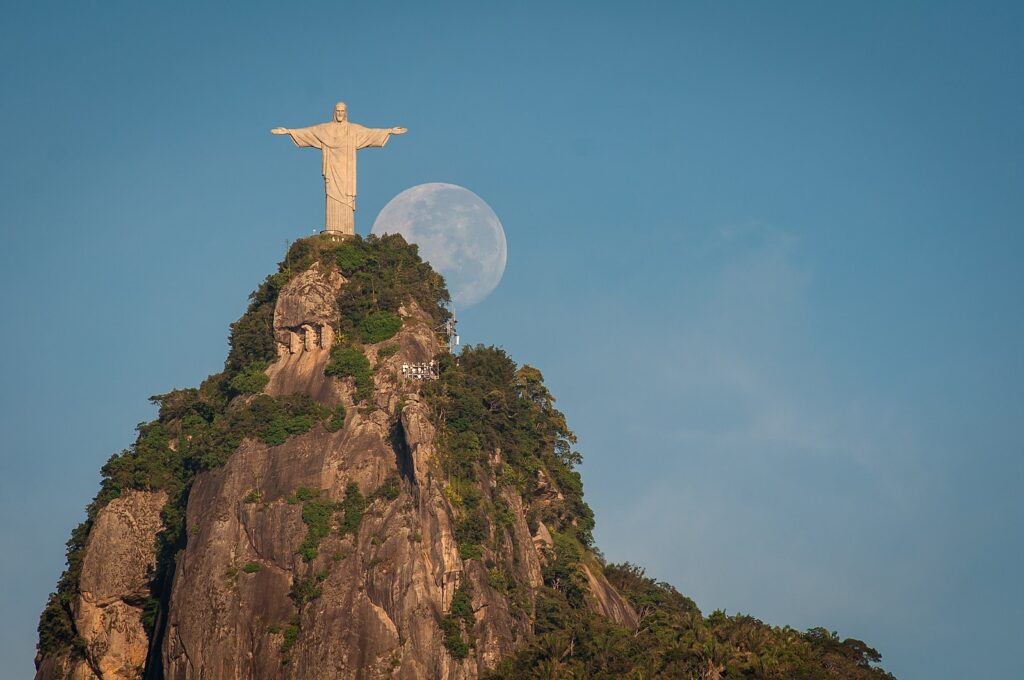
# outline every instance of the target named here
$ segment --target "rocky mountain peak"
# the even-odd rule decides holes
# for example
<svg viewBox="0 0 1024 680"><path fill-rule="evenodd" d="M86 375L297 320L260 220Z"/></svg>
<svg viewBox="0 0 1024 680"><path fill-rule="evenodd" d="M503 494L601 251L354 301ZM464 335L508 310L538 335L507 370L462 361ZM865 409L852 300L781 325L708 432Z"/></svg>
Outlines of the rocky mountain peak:
<svg viewBox="0 0 1024 680"><path fill-rule="evenodd" d="M231 348L223 370L198 387L155 396L159 417L141 426L136 443L104 465L101 489L69 543L68 567L41 616L37 678L401 678L622 677L644 664L658 664L646 677L722 677L721 649L695 646L720 620L702 618L694 603L630 565L606 565L592 542L593 515L583 499L575 440L537 368L517 365L498 347L472 347L453 357L439 332L449 317L444 283L400 236L339 241L315 237L294 243L276 272L253 293L247 312L231 327Z"/></svg>

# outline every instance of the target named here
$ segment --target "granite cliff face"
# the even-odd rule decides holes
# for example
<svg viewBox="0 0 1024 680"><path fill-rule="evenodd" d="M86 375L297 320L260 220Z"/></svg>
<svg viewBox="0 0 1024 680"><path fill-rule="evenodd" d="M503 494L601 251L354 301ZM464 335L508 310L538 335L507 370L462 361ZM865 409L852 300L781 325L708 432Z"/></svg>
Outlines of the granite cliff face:
<svg viewBox="0 0 1024 680"><path fill-rule="evenodd" d="M345 326L338 302L349 280L323 258L291 278L277 292L271 317L274 359L259 365L259 393L237 393L224 408L226 415L260 407L262 400L307 396L318 413L333 415L282 441L247 435L222 463L199 472L187 490L182 540L163 581L156 575L162 512L169 495L159 490L125 492L99 509L89 531L73 606L74 647L41 649L36 678L478 678L530 639L544 567L557 559L544 510L562 491L540 470L526 495L501 478L507 468L501 450L486 451L486 463L475 468L472 494L488 507L502 507L501 520L482 520L480 546L459 545L460 499L442 462L443 439L436 411L421 395L423 383L402 369L446 354L434 320L414 299L403 299L397 309L401 329L385 341L358 344L372 371L372 390L360 401L355 378L326 375ZM586 606L625 626L636 625L637 614L604 577L599 563L590 557L580 564ZM168 429L166 451L179 453L199 436Z"/></svg>
<svg viewBox="0 0 1024 680"><path fill-rule="evenodd" d="M332 433L319 426L274 448L247 440L224 466L198 478L188 504L189 542L178 563L163 649L164 670L167 678L225 677L366 678L474 678L530 635L530 616L514 616L506 598L491 587L483 561L461 559L455 535L453 513L444 493L444 473L436 461L435 430L428 411L419 398L417 382L401 379L401 365L427 361L443 351L427 317L413 306L405 312L402 329L387 343L399 349L386 359L379 356L380 344L365 348L376 370L372 406L355 409L345 382L323 375L331 351L315 342L294 342L295 328L326 328L337 312L324 310L323 302L337 297L322 290L343 283L312 270L283 289L274 318L280 350L278 361L269 367L267 393L277 396L301 391L330 407L348 405L344 427ZM306 532L300 504L287 502L297 488L317 489L329 501L342 502L351 483L366 498L396 475L401 481L395 498L380 496L369 503L357 531L341 537L335 530L318 544L318 556L307 562L297 552ZM493 556L525 582L540 586L544 545L534 544L519 497L504 491L515 511L506 554ZM453 595L463 581L470 584L476 654L460 662L445 647L440 622L451 607ZM595 606L626 622L636 616L599 574L593 575ZM319 594L306 603L289 596L298 583L313 579ZM298 626L294 643L281 653L289 625ZM259 564L252 574L226 571ZM245 502L250 493L260 500Z"/></svg>
<svg viewBox="0 0 1024 680"><path fill-rule="evenodd" d="M140 676L148 655L149 641L143 622L143 605L149 594L150 572L156 562L155 537L162 527L160 512L168 497L163 492L130 492L106 505L99 514L90 532L80 574L80 592L73 605L75 625L84 647L82 655L77 658L66 656L44 658L36 677L47 678L69 677L78 680L135 678Z"/></svg>
<svg viewBox="0 0 1024 680"><path fill-rule="evenodd" d="M476 346L451 355L441 332L450 320L444 283L400 236L338 241L315 237L293 243L281 265L254 291L245 314L231 326L230 350L223 370L197 387L154 396L159 417L139 426L136 442L103 465L100 490L68 542L67 566L40 617L36 678L179 680L364 678L509 680L563 678L893 680L878 664L881 655L863 642L820 628L774 627L743 614L702 614L693 601L629 563L607 565L593 544L594 515L584 501L575 440L537 368L517 364L500 348Z"/></svg>

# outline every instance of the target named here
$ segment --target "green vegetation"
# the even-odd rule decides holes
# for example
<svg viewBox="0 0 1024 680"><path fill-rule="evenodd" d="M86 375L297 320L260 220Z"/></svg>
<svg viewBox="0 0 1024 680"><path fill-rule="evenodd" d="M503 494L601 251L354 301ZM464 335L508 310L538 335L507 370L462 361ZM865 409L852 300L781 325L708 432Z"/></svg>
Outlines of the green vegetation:
<svg viewBox="0 0 1024 680"><path fill-rule="evenodd" d="M372 395L373 385L370 364L358 342L372 344L389 340L400 330L402 322L397 312L403 303L414 302L439 325L451 316L446 307L449 297L442 278L419 258L416 246L407 244L400 235L388 235L383 237L347 239L338 246L334 254L334 263L348 280L337 300L341 316L338 339L332 348L331 361L325 369L327 375L342 378L352 377L356 387L355 402L363 402ZM388 345L377 355L384 358L397 351L397 345Z"/></svg>
<svg viewBox="0 0 1024 680"><path fill-rule="evenodd" d="M276 347L273 335L273 313L280 290L286 285L293 275L290 271L280 271L267 277L257 290L250 295L250 303L244 315L230 327L230 349L225 365L225 374L229 382L248 367L259 362L272 363L276 358Z"/></svg>
<svg viewBox="0 0 1024 680"><path fill-rule="evenodd" d="M281 651L284 655L289 651L296 641L299 633L299 626L296 624L288 624L284 630L284 639L281 647Z"/></svg>
<svg viewBox="0 0 1024 680"><path fill-rule="evenodd" d="M402 324L397 316L400 305L412 300L439 326L451 316L446 308L449 296L442 277L419 258L417 246L406 243L400 235L386 235L381 237L347 239L340 245L335 258L337 266L348 281L339 298L339 306L341 313L341 332L350 337L358 337L368 343L380 342L393 336Z"/></svg>
<svg viewBox="0 0 1024 680"><path fill-rule="evenodd" d="M299 579L294 582L291 590L289 596L293 601L296 607L300 610L307 604L313 600L319 598L322 594L322 588L321 584L326 577L326 572L316 574Z"/></svg>
<svg viewBox="0 0 1024 680"><path fill-rule="evenodd" d="M346 410L344 405L339 404L331 411L331 415L325 427L331 432L335 432L343 428L346 417Z"/></svg>
<svg viewBox="0 0 1024 680"><path fill-rule="evenodd" d="M326 375L342 378L350 377L354 379L356 388L355 401L363 401L371 395L373 387L372 374L369 361L361 349L357 347L336 342L331 351L331 359L324 371Z"/></svg>
<svg viewBox="0 0 1024 680"><path fill-rule="evenodd" d="M457 361L447 354L439 358L439 379L425 383L422 393L433 407L442 437L444 451L443 464L451 482L450 498L462 499L454 503L460 515L457 531L459 542L484 543L488 540L487 517L493 522L496 505L480 496L479 475L489 470L488 456L500 448L505 463L493 473L504 483L517 489L527 501L536 496L549 497L537 517L554 531L569 532L585 547L592 545L593 513L583 500L582 482L575 468L581 461L581 455L572 448L576 438L568 428L564 417L554 406L554 399L545 386L540 371L529 366L517 367L502 349L477 346L464 349Z"/></svg>
<svg viewBox="0 0 1024 680"><path fill-rule="evenodd" d="M283 633L284 637L280 651L285 657L282 662L287 662L287 654L294 645L297 640L300 629L297 617L284 628Z"/></svg>
<svg viewBox="0 0 1024 680"><path fill-rule="evenodd" d="M319 497L321 490L319 489L308 487L298 487L286 500L286 502L291 505L299 504L313 499Z"/></svg>
<svg viewBox="0 0 1024 680"><path fill-rule="evenodd" d="M322 572L296 579L293 583L289 596L297 610L290 618L288 625L283 628L284 637L280 651L282 655L281 663L286 664L290 662L290 650L296 642L301 631L302 610L308 604L322 595L322 582L327 578L327 572Z"/></svg>
<svg viewBox="0 0 1024 680"><path fill-rule="evenodd" d="M471 601L471 596L467 582L464 578L453 597L449 614L443 618L440 625L444 635L444 643L450 654L457 660L465 659L468 655L470 646L463 637L463 629L471 633L475 621Z"/></svg>
<svg viewBox="0 0 1024 680"><path fill-rule="evenodd" d="M393 500L400 494L400 483L397 477L390 477L367 498L363 497L356 483L352 482L347 485L344 501L334 502L323 498L323 490L306 487L299 487L286 499L289 504L302 504L302 518L307 527L307 533L297 552L308 562L318 557L320 542L329 535L335 513L341 513L339 532L342 536L357 532L369 503L378 498ZM381 540L375 536L371 541L377 546Z"/></svg>
<svg viewBox="0 0 1024 680"><path fill-rule="evenodd" d="M464 579L454 594L450 608L451 615L464 620L470 627L474 623L470 592L468 587L468 583Z"/></svg>
<svg viewBox="0 0 1024 680"><path fill-rule="evenodd" d="M152 398L161 407L158 419L139 426L137 441L128 449L112 457L104 467L100 491L86 509L86 519L73 532L67 544L67 566L40 617L38 651L44 656L68 652L81 655L84 643L75 632L71 607L78 594L78 583L86 540L99 510L126 490L165 490L170 498L162 513L165 529L158 537L159 554L150 609L155 608L168 587L175 554L185 546L184 513L188 492L196 475L225 463L246 436L274 446L330 415L327 427L340 428L344 421L344 410L328 411L301 395L276 398L260 395L250 399L238 399L239 395L258 394L267 384L266 367L277 358L272 315L280 292L294 276L316 264L340 270L349 280L338 300L343 315L339 335L377 343L393 336L400 325L398 306L412 300L439 325L447 319L449 297L442 278L420 259L416 247L395 236L346 239L340 242L317 236L294 242L275 273L269 275L251 295L245 313L230 327L229 350L223 372L209 377L198 389L177 390ZM373 389L368 368L351 355L336 368L355 378L359 400L367 398ZM262 495L253 490L243 499L248 503L262 503ZM351 507L352 518L361 517L361 510Z"/></svg>
<svg viewBox="0 0 1024 680"><path fill-rule="evenodd" d="M374 311L369 313L361 322L359 326L360 335L363 342L373 344L392 338L401 328L402 322L397 315L387 311Z"/></svg>
<svg viewBox="0 0 1024 680"><path fill-rule="evenodd" d="M246 436L254 436L270 446L282 445L290 436L307 432L320 420L327 416L327 410L307 396L297 394L278 398L262 395L255 397L247 407L237 412L231 423L233 430ZM219 460L217 466L224 463L238 444L224 451L223 460Z"/></svg>
<svg viewBox="0 0 1024 680"><path fill-rule="evenodd" d="M459 358L439 356L439 380L423 382L422 392L437 425L437 446L446 478L444 492L454 511L456 541L463 560L483 560L489 585L507 597L514 613L533 622L534 639L493 671L491 678L585 677L590 678L702 678L782 680L852 679L879 680L892 677L875 667L880 655L860 640L844 639L825 629L798 630L769 626L751 617L715 612L705 617L691 600L630 564L603 566L592 552L593 515L583 498L575 439L536 368L516 365L501 349L479 346L465 349ZM39 652L44 656L66 653L83 656L85 644L73 625L72 606L77 596L86 541L98 511L129 489L166 491L152 594L143 601L143 625L151 639L168 595L175 558L198 527L185 527L185 503L196 475L224 464L246 437L274 447L322 422L332 432L345 426L345 408L329 409L302 395L272 397L261 393L268 381L265 370L276 358L272 313L281 290L292 278L315 263L339 270L349 281L337 298L341 315L326 374L354 380L357 403L373 396L372 372L362 344L387 342L401 329L400 306L418 306L438 326L448 318L444 282L399 235L337 242L318 237L296 241L279 267L251 296L246 313L231 326L230 350L222 373L211 376L197 389L177 390L151 398L159 407L158 419L139 425L136 443L106 462L101 488L67 543L67 565L39 620ZM367 497L351 482L340 502L327 500L320 489L300 487L286 501L299 506L307 532L297 552L312 562L336 523L339 536L356 535L371 502L393 502L402 494L402 481L393 476ZM500 561L514 535L515 513L506 498L523 501L531 531L542 521L553 534L534 608L528 585L517 581L515 564ZM447 613L439 619L445 646L455 659L466 659L472 649L474 619L468 580L463 578ZM633 605L641 620L634 631L593 613L584 567L603 574ZM289 594L297 609L286 625L271 625L268 630L283 633L282 662L286 663L300 633L303 609L322 594L326 571L296 579ZM233 581L262 569L258 562L226 566L224 577ZM247 490L243 502L264 504L262 491ZM379 360L397 353L397 343L378 347ZM346 553L334 552L332 562L346 559ZM421 533L411 532L409 541L422 541ZM370 543L380 545L385 538L377 534Z"/></svg>
<svg viewBox="0 0 1024 680"><path fill-rule="evenodd" d="M441 623L441 628L444 635L444 645L455 660L461 660L467 658L469 651L469 647L462 635L461 629L461 625L458 620L451 617L445 617Z"/></svg>
<svg viewBox="0 0 1024 680"><path fill-rule="evenodd" d="M400 349L399 344L388 344L390 345L385 345L379 348L377 353L378 359L384 359L392 356L396 354Z"/></svg>
<svg viewBox="0 0 1024 680"><path fill-rule="evenodd" d="M340 535L344 536L350 533L357 533L367 506L367 501L362 495L357 484L351 481L346 488L346 495L340 506L341 513L343 513L339 528Z"/></svg>
<svg viewBox="0 0 1024 680"><path fill-rule="evenodd" d="M382 498L391 501L397 499L401 491L400 479L396 476L392 475L387 478L372 494L370 498L371 501L378 498Z"/></svg>
<svg viewBox="0 0 1024 680"><path fill-rule="evenodd" d="M488 479L494 479L500 488L518 493L529 510L530 529L535 530L540 520L551 530L554 542L543 571L545 585L536 605L541 618L538 630L587 616L588 582L580 568L592 543L593 513L583 500L582 484L576 468L582 456L572 448L575 440L538 370L528 366L517 367L502 349L478 346L464 349L457 361L449 355L439 356L439 379L425 384L421 391L434 413L438 430L441 461L448 478L445 493L455 513L455 532L462 560L483 560L489 547L500 555L499 543L511 536L515 518L510 504L499 494L492 492ZM488 581L508 598L514 612L526 617L530 609L527 585L517 583L511 571L487 559ZM457 617L448 616L442 623L446 645L455 657L469 652ZM500 449L502 459L496 465L491 456Z"/></svg>
<svg viewBox="0 0 1024 680"><path fill-rule="evenodd" d="M475 543L463 542L459 544L459 552L462 560L466 560L481 559L483 555L483 546Z"/></svg>
<svg viewBox="0 0 1024 680"><path fill-rule="evenodd" d="M261 392L269 381L269 377L264 373L269 364L265 361L257 361L248 366L230 380L229 385L231 393L236 394L253 394Z"/></svg>
<svg viewBox="0 0 1024 680"><path fill-rule="evenodd" d="M142 623L147 636L151 636L155 627L156 619L159 609L159 600L151 596L146 598L143 604Z"/></svg>
<svg viewBox="0 0 1024 680"><path fill-rule="evenodd" d="M586 596L589 592L587 580L581 569L581 564L585 551L574 536L553 531L552 554L542 570L545 584L562 595L570 606L577 609L584 607Z"/></svg>
<svg viewBox="0 0 1024 680"><path fill-rule="evenodd" d="M273 446L282 443L290 436L305 432L326 415L326 410L304 395L294 395L278 398L260 394L249 401L227 402L223 373L207 379L199 389L178 390L151 398L160 407L158 419L138 426L138 438L132 447L111 457L102 469L103 478L99 492L87 509L87 519L76 528L67 544L68 565L40 618L39 649L44 655L77 649L71 606L78 593L78 581L87 537L99 510L127 490L164 490L170 499L161 514L165 529L158 536L158 558L154 594L161 592L176 554L185 544L184 510L188 492L196 474L222 465L247 436ZM252 492L244 498L248 502L259 502L258 492Z"/></svg>
<svg viewBox="0 0 1024 680"><path fill-rule="evenodd" d="M892 676L873 665L881 659L877 652L858 640L839 640L836 634L820 628L803 632L790 628L771 627L748 615L729 616L719 611L704 618L694 603L667 584L646 577L642 569L629 564L605 566L606 577L632 604L641 618L638 627L632 631L586 609L568 607L546 589L541 591L537 605L536 638L523 650L500 664L490 676L491 680L558 677L675 679L680 678L702 678L778 680L823 680L834 678L857 680L891 680Z"/></svg>
<svg viewBox="0 0 1024 680"><path fill-rule="evenodd" d="M302 502L302 518L307 527L307 533L298 551L306 562L310 562L319 555L319 542L330 534L332 515L341 508L342 504L321 498L322 491L318 489L314 490L306 487L300 487L289 499L290 504L293 498L298 502Z"/></svg>

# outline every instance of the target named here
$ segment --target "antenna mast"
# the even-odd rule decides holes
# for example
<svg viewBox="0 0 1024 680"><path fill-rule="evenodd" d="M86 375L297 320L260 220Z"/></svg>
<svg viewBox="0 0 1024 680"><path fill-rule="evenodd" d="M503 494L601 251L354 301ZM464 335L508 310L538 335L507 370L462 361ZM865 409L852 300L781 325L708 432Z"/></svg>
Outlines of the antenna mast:
<svg viewBox="0 0 1024 680"><path fill-rule="evenodd" d="M448 348L450 353L454 355L460 343L460 339L457 333L457 320L453 311L450 318L445 322L445 330L448 340Z"/></svg>

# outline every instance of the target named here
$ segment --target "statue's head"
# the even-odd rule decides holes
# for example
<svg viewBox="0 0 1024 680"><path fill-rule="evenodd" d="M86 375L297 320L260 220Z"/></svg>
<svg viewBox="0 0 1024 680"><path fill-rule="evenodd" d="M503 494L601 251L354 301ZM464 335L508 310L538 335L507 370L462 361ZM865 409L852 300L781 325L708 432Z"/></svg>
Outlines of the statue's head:
<svg viewBox="0 0 1024 680"><path fill-rule="evenodd" d="M337 122L345 122L347 119L347 108L346 104L342 102L338 102L335 106L334 111L334 120Z"/></svg>

